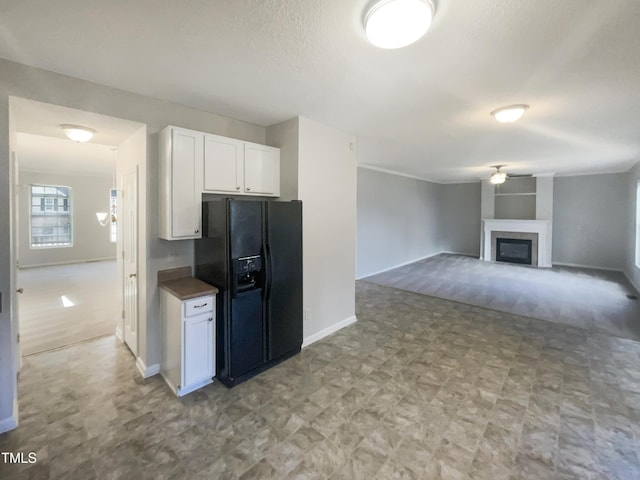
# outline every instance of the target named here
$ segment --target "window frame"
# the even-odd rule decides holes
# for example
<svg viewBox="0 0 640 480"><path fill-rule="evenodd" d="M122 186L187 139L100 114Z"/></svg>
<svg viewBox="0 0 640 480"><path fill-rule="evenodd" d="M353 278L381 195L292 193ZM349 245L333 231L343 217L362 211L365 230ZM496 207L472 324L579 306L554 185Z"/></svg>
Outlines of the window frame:
<svg viewBox="0 0 640 480"><path fill-rule="evenodd" d="M74 246L74 236L75 232L74 223L74 216L73 187L68 185L56 185L35 183L29 185L29 211L28 215L29 221L29 248L33 250L39 250L63 248L70 248ZM69 243L59 244L51 244L39 245L33 243L33 200L34 196L33 191L33 187L52 188L56 189L63 188L67 189L69 193L68 195L67 208L69 212L70 239ZM47 201L49 198L43 196L43 211L52 211L53 207L56 203L53 197L50 197L52 201L50 206Z"/></svg>

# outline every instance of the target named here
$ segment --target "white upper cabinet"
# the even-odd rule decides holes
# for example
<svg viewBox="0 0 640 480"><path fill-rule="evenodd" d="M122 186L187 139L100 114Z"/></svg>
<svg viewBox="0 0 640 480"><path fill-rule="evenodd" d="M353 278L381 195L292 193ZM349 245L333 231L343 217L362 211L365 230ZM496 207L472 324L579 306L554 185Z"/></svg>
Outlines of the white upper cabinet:
<svg viewBox="0 0 640 480"><path fill-rule="evenodd" d="M279 149L262 145L246 143L244 153L244 191L248 194L271 195L279 196Z"/></svg>
<svg viewBox="0 0 640 480"><path fill-rule="evenodd" d="M240 192L242 188L243 172L244 145L242 141L213 135L205 135L204 158L204 191L211 192Z"/></svg>
<svg viewBox="0 0 640 480"><path fill-rule="evenodd" d="M168 240L176 240L201 238L201 212L202 192L209 193L245 196L251 195L276 197L280 196L280 150L276 148L172 126L168 126L159 133L160 145L159 177L160 209L159 237Z"/></svg>
<svg viewBox="0 0 640 480"><path fill-rule="evenodd" d="M209 193L219 193L243 195L280 196L280 150L276 148L227 138L214 135L205 135L204 172L203 191Z"/></svg>
<svg viewBox="0 0 640 480"><path fill-rule="evenodd" d="M169 127L160 132L160 196L159 200L161 206L159 232L160 237L168 240L200 238L201 206L201 173L203 153L203 133L175 127Z"/></svg>

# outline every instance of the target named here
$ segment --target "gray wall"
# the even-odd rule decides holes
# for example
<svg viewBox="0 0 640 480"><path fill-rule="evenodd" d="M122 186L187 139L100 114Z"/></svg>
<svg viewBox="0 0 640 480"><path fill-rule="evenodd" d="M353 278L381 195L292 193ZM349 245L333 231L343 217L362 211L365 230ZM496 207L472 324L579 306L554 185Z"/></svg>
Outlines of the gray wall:
<svg viewBox="0 0 640 480"><path fill-rule="evenodd" d="M438 184L385 173L363 168L357 168L357 228L356 279L439 252L443 249L438 228L439 219L438 206Z"/></svg>
<svg viewBox="0 0 640 480"><path fill-rule="evenodd" d="M627 173L590 175L567 177L556 177L554 183L553 234L553 262L616 269L622 270L625 265L626 237L628 218Z"/></svg>
<svg viewBox="0 0 640 480"><path fill-rule="evenodd" d="M113 182L112 177L82 176L21 171L19 177L21 186L19 190L19 228L18 259L21 267L79 262L103 259L114 259L116 254L116 243L109 240L109 225L103 227L98 224L95 213L99 211L108 212L108 194ZM73 246L68 247L54 248L30 248L29 207L30 184L72 186Z"/></svg>
<svg viewBox="0 0 640 480"><path fill-rule="evenodd" d="M444 251L479 256L480 250L481 217L480 208L481 183L453 184L447 184L439 185L439 199L438 203L439 213L439 223L441 234L441 241Z"/></svg>
<svg viewBox="0 0 640 480"><path fill-rule="evenodd" d="M357 216L357 260L356 277L361 278L444 251L479 255L480 227L480 183L464 184L439 184L358 167Z"/></svg>
<svg viewBox="0 0 640 480"><path fill-rule="evenodd" d="M637 230L638 213L637 211L638 197L638 183L640 180L640 163L639 163L626 174L627 181L626 200L628 206L627 219L626 223L627 227L625 236L627 245L625 253L625 263L624 268L627 275L637 289L640 290L640 268L635 264L636 242L640 241L636 236L640 234Z"/></svg>

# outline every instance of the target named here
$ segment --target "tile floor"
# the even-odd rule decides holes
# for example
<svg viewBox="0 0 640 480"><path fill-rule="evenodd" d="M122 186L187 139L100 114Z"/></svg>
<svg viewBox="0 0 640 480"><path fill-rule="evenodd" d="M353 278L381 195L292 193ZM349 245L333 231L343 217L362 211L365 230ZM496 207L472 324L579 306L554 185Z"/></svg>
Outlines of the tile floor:
<svg viewBox="0 0 640 480"><path fill-rule="evenodd" d="M17 467L0 464L0 478L245 479L559 479L640 479L640 342L389 288L360 281L357 286L357 323L305 349L300 355L229 391L217 382L178 401L159 377L140 380L129 352L111 337L27 358L19 381L21 424L17 430L0 436L0 451L37 452L38 463Z"/></svg>

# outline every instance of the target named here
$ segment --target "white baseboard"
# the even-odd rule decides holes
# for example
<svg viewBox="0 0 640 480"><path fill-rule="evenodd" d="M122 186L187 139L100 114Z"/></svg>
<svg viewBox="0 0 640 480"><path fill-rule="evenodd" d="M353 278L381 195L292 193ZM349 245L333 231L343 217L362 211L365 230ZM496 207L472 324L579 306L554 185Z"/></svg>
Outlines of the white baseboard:
<svg viewBox="0 0 640 480"><path fill-rule="evenodd" d="M17 428L18 424L18 403L16 398L13 405L13 415L4 419L0 420L0 434L4 433Z"/></svg>
<svg viewBox="0 0 640 480"><path fill-rule="evenodd" d="M624 274L627 279L634 288L635 288L636 292L639 292L640 294L640 286L634 282L634 281L628 273L629 272L623 271Z"/></svg>
<svg viewBox="0 0 640 480"><path fill-rule="evenodd" d="M467 253L447 251L441 251L421 257L413 259L403 263L399 264L371 273L361 276L357 276L355 280L360 280L365 278L392 270L397 268L417 262L423 260L434 257L441 254L451 254L467 256L479 258L479 254L475 253Z"/></svg>
<svg viewBox="0 0 640 480"><path fill-rule="evenodd" d="M356 322L357 320L355 315L345 319L322 330L306 337L303 339L302 348L305 348L313 343L314 343L331 334Z"/></svg>
<svg viewBox="0 0 640 480"><path fill-rule="evenodd" d="M136 366L141 375L145 379L160 373L160 364L155 364L147 367L141 357L138 357L136 361Z"/></svg>
<svg viewBox="0 0 640 480"><path fill-rule="evenodd" d="M87 259L70 261L56 262L27 265L20 265L18 269L26 269L44 267L53 266L68 265L86 263L92 263L106 261L112 261L116 260L116 257L102 257L100 258Z"/></svg>
<svg viewBox="0 0 640 480"><path fill-rule="evenodd" d="M122 343L124 342L123 333L122 329L120 325L118 325L115 330L115 335Z"/></svg>
<svg viewBox="0 0 640 480"><path fill-rule="evenodd" d="M624 273L623 269L607 267L590 265L578 264L562 262L557 262L553 261L553 266L562 266L579 268L590 269L609 271L619 272Z"/></svg>

